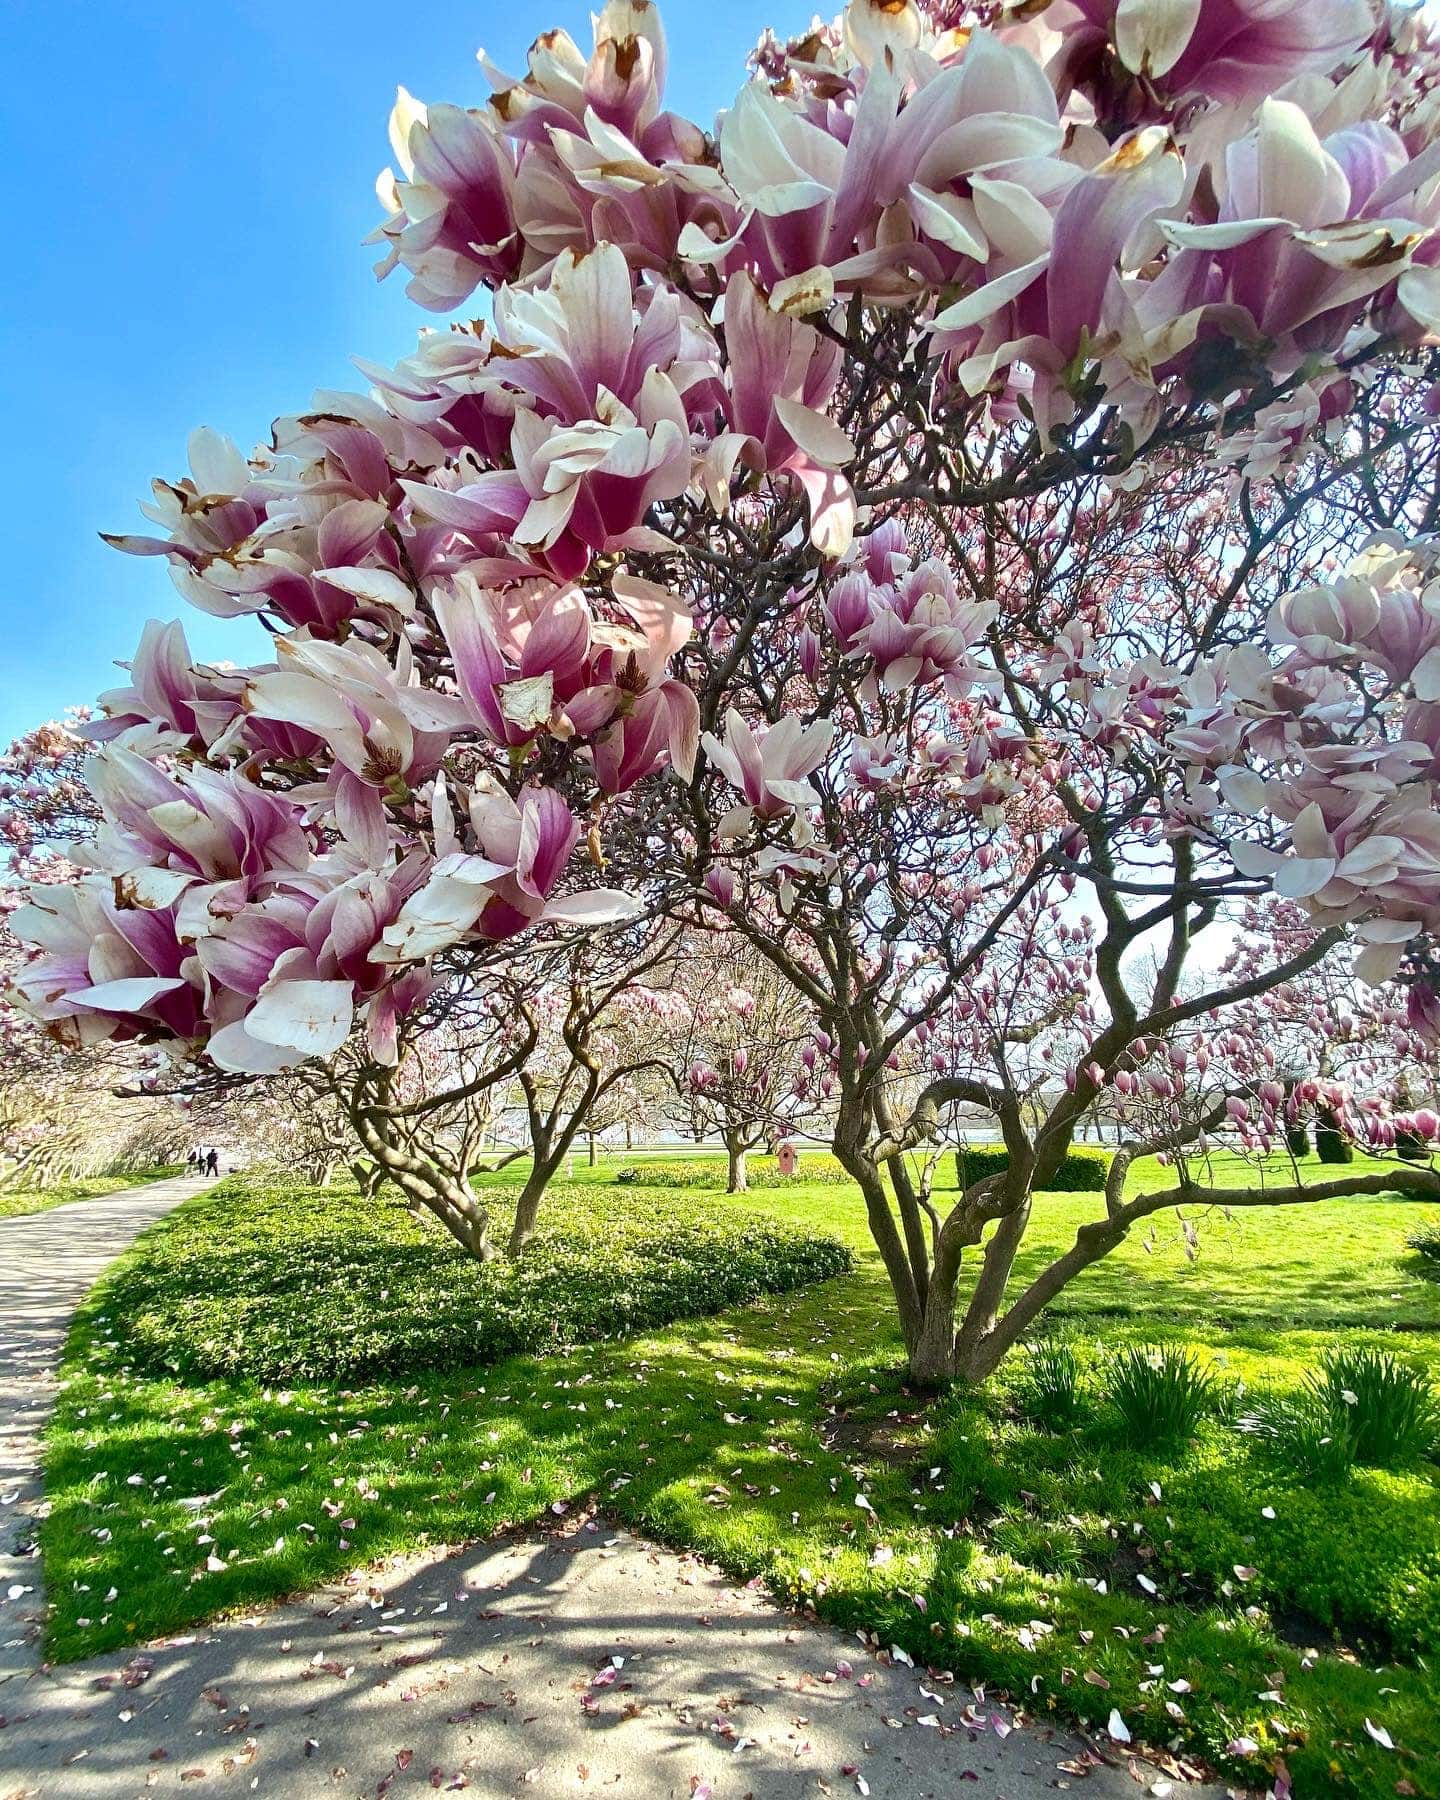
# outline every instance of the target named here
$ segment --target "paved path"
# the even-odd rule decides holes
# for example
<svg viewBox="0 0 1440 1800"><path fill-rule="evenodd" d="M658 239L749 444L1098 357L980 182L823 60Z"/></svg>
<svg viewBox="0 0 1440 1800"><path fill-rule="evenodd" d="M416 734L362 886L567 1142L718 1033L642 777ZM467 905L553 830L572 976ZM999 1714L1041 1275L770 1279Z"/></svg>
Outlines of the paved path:
<svg viewBox="0 0 1440 1800"><path fill-rule="evenodd" d="M203 1178L184 1177L157 1182L38 1213L0 1220L0 1683L35 1666L39 1622L43 1609L38 1560L31 1551L40 1498L38 1473L39 1435L52 1402L53 1375L72 1313L105 1266L131 1243L138 1231L211 1182Z"/></svg>
<svg viewBox="0 0 1440 1800"><path fill-rule="evenodd" d="M0 1800L130 1800L141 1795L222 1791L372 1799L466 1788L479 1795L612 1795L641 1800L781 1800L868 1793L875 1800L1033 1800L1080 1783L1090 1800L1129 1800L1170 1791L1171 1770L1135 1761L1108 1739L1097 1749L1039 1726L1014 1729L1014 1713L959 1684L929 1677L856 1640L782 1612L751 1588L735 1588L698 1560L659 1550L594 1517L572 1513L553 1530L394 1560L296 1602L169 1640L144 1652L45 1670L18 1614L35 1615L40 1597L33 1560L8 1564L25 1593L0 1611L9 1673L0 1668ZM0 1225L5 1496L33 1477L33 1441L69 1311L110 1255L200 1182L180 1181ZM1218 1800L1222 1789L1175 1782L1190 1800Z"/></svg>

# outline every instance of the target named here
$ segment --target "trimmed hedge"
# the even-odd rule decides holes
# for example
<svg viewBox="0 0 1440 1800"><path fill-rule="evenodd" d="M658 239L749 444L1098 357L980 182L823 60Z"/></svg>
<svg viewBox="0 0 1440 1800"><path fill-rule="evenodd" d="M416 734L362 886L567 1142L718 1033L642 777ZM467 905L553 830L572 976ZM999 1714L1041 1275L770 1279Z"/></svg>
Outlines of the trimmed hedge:
<svg viewBox="0 0 1440 1800"><path fill-rule="evenodd" d="M1048 1192L1088 1192L1103 1191L1112 1159L1112 1153L1101 1149L1081 1146L1072 1149L1062 1161L1056 1174L1048 1185ZM957 1150L955 1154L957 1185L961 1191L978 1181L1008 1169L1008 1151L1001 1145L979 1145Z"/></svg>
<svg viewBox="0 0 1440 1800"><path fill-rule="evenodd" d="M712 1156L705 1160L658 1159L619 1167L614 1178L617 1184L633 1187L713 1191L725 1189L727 1178L726 1160ZM747 1181L749 1188L781 1188L796 1183L846 1184L852 1179L832 1154L808 1151L800 1155L794 1177L783 1177L774 1158L752 1155L747 1162ZM1102 1192L1112 1159L1110 1151L1082 1146L1070 1150L1050 1186L1056 1192ZM1003 1171L1008 1165L1008 1152L1001 1145L977 1145L954 1153L958 1188L962 1189L985 1177Z"/></svg>
<svg viewBox="0 0 1440 1800"><path fill-rule="evenodd" d="M658 1157L643 1163L626 1165L616 1170L615 1183L634 1187L714 1191L726 1189L728 1174L726 1158L713 1156L705 1160L684 1160ZM747 1186L754 1188L779 1188L798 1183L845 1184L851 1179L833 1154L811 1151L798 1155L795 1175L787 1177L781 1173L774 1157L749 1154L746 1163Z"/></svg>
<svg viewBox="0 0 1440 1800"><path fill-rule="evenodd" d="M1355 1153L1353 1143L1344 1130L1337 1116L1324 1107L1317 1107L1315 1118L1315 1135L1316 1149L1319 1161L1326 1164L1344 1164L1353 1161Z"/></svg>
<svg viewBox="0 0 1440 1800"><path fill-rule="evenodd" d="M610 1195L593 1186L552 1189L536 1237L518 1261L474 1262L440 1228L417 1220L392 1202L363 1200L353 1188L324 1189L236 1178L185 1204L140 1241L92 1295L85 1316L102 1320L132 1367L159 1375L246 1377L265 1382L335 1378L355 1381L387 1373L487 1364L516 1353L551 1353L581 1342L621 1336L713 1313L850 1271L853 1257L839 1240L678 1197L647 1201L642 1194ZM495 1236L502 1244L507 1228L505 1201L496 1195Z"/></svg>

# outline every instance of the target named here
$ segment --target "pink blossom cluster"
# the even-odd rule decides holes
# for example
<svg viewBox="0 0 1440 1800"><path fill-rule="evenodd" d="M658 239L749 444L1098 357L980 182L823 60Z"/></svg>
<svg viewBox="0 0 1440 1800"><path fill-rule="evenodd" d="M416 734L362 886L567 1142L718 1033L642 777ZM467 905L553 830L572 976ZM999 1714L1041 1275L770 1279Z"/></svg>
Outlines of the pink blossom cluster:
<svg viewBox="0 0 1440 1800"><path fill-rule="evenodd" d="M1423 42L1375 27L1362 0L1068 0L975 16L905 0L851 0L840 19L781 49L772 39L712 133L665 109L666 40L651 0L608 0L587 54L556 30L478 106L396 104L379 239L420 305L445 312L487 289L488 317L432 333L363 395L321 393L250 457L210 430L193 435L188 476L154 484L150 534L115 538L120 550L161 559L186 602L219 619L256 615L273 636L274 660L250 668L196 664L179 623L148 625L124 685L103 696L87 783L104 819L79 884L41 884L11 923L34 954L17 981L27 1007L64 1037L180 1039L232 1071L266 1072L335 1051L362 1019L382 1060L449 958L540 932L635 918L653 880L731 914L764 885L783 920L808 895L850 907L874 938L859 966L991 915L1007 875L1050 858L1063 895L1088 855L1080 813L1123 812L1136 833L1207 832L1221 813L1246 814L1231 865L1369 938L1376 979L1435 917L1440 838L1431 792L1440 690L1425 547L1380 546L1345 579L1286 601L1270 636L1188 661L1154 632L1137 654L1109 624L1136 583L1080 593L1060 617L1045 596L1146 472L1136 460L1247 443L1242 460L1278 472L1359 402L1366 360L1418 347L1440 324L1440 171ZM874 830L904 799L919 847L892 858ZM1041 933L1051 893L1015 920L1016 945ZM1069 506L1090 458L1109 491ZM979 508L1015 504L1014 543ZM1147 788L1132 772L1168 757L1166 777Z"/></svg>

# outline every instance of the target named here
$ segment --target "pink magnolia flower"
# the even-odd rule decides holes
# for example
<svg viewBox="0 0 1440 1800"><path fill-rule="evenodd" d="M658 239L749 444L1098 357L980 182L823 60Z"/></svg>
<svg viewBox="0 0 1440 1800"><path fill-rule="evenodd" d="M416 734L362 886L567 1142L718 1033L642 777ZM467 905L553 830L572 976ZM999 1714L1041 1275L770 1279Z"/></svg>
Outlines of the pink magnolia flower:
<svg viewBox="0 0 1440 1800"><path fill-rule="evenodd" d="M177 933L174 906L119 908L107 877L92 877L73 884L33 887L27 903L10 914L7 922L16 939L35 954L14 977L13 992L29 1013L65 1040L84 1046L112 1039L147 1037L192 1038L200 1029L203 1016L199 966Z"/></svg>
<svg viewBox="0 0 1440 1800"><path fill-rule="evenodd" d="M219 1068L264 1074L335 1053L349 1036L362 1009L372 1026L371 1046L384 1058L392 1057L397 1010L424 997L418 985L387 994L394 975L376 956L385 932L424 878L424 860L414 855L384 872L356 867L343 853L311 868L308 881L291 884L236 915L199 940L196 954L206 977L213 1030L206 1049Z"/></svg>
<svg viewBox="0 0 1440 1800"><path fill-rule="evenodd" d="M526 250L515 219L516 156L493 114L446 105L426 107L400 88L390 122L391 143L401 174L385 168L376 187L388 215L371 239L385 243L388 251L376 271L382 278L401 264L413 272L406 292L421 306L447 312L462 303L479 283L498 283L520 272Z"/></svg>
<svg viewBox="0 0 1440 1800"><path fill-rule="evenodd" d="M980 672L969 653L999 609L960 599L951 570L937 558L932 558L899 576L895 585L875 589L870 602L871 620L852 635L854 644L872 657L882 684L894 691L944 677L948 691L957 699L967 694Z"/></svg>
<svg viewBox="0 0 1440 1800"><path fill-rule="evenodd" d="M691 690L669 676L669 663L692 635L689 610L661 587L617 572L609 591L618 619L598 620L581 590L537 581L490 591L464 573L435 595L436 612L455 661L456 678L474 720L497 742L520 746L544 731L562 740L589 739L597 779L608 794L623 792L668 757L686 779L692 773L699 728L698 705Z"/></svg>
<svg viewBox="0 0 1440 1800"><path fill-rule="evenodd" d="M513 469L491 468L469 480L463 467L453 473L454 487L407 480L402 484L417 514L461 533L483 552L506 541L563 580L582 574L593 554L656 545L641 523L651 504L678 496L691 479L690 423L684 398L690 386L712 380L712 370L681 359L687 343L678 296L668 291L653 292L643 313L636 311L625 256L616 246L605 244L579 255L567 251L557 260L544 290L505 289L496 299L493 345L473 379L474 388L506 397L513 410L510 441Z"/></svg>
<svg viewBox="0 0 1440 1800"><path fill-rule="evenodd" d="M817 797L807 777L822 765L834 734L833 724L825 719L803 728L795 717L788 714L759 737L734 708L726 713L724 742L707 732L700 739L708 759L728 781L744 795L745 803L732 809L720 822L721 836L741 836L749 829L752 819L771 820L812 802Z"/></svg>
<svg viewBox="0 0 1440 1800"><path fill-rule="evenodd" d="M592 889L561 897L555 893L582 829L559 794L552 789L526 787L517 803L498 784L486 783L472 790L469 809L474 852L453 847L435 862L427 879L400 910L375 955L378 962L397 963L431 957L471 934L488 941L504 941L541 922L578 926L610 923L638 916L640 907L633 897L613 890Z"/></svg>
<svg viewBox="0 0 1440 1800"><path fill-rule="evenodd" d="M835 389L841 362L840 346L826 342L812 327L773 310L748 275L731 277L724 299L724 331L730 364L729 431L718 436L706 454L704 475L712 504L722 511L728 507L730 479L738 463L774 473L790 472L803 488L809 503L812 541L825 556L839 557L848 549L855 524L854 496L840 469L855 454L852 442L822 411Z"/></svg>
<svg viewBox="0 0 1440 1800"><path fill-rule="evenodd" d="M376 649L355 638L343 645L296 637L277 641L280 668L253 676L244 692L247 714L311 734L329 749L333 762L324 783L297 790L297 797L333 808L340 832L378 864L384 859L388 842L385 803L398 803L435 774L454 734L469 722L465 702L418 683L406 640L400 639L394 666Z"/></svg>
<svg viewBox="0 0 1440 1800"><path fill-rule="evenodd" d="M1144 310L1157 321L1195 310L1202 343L1208 340L1205 308L1229 306L1241 309L1247 340L1286 339L1297 363L1303 350L1339 343L1362 302L1402 274L1423 231L1415 216L1414 188L1431 173L1427 162L1411 161L1400 138L1382 128L1363 136L1342 132L1322 142L1305 111L1293 101L1270 98L1259 106L1251 133L1229 142L1211 171L1220 204L1215 222L1163 220L1160 231L1181 253L1147 295ZM1235 318L1217 315L1225 339L1237 337Z"/></svg>
<svg viewBox="0 0 1440 1800"><path fill-rule="evenodd" d="M1260 99L1306 72L1329 73L1372 35L1373 20L1364 0L1305 0L1300 4L1274 4L1272 0L1072 0L1090 27L1071 28L1062 48L1062 81L1086 83L1101 66L1107 44L1113 45L1121 65L1163 95L1178 98L1198 94L1229 103Z"/></svg>
<svg viewBox="0 0 1440 1800"><path fill-rule="evenodd" d="M246 461L230 441L211 431L198 431L189 442L192 476L177 483L155 482L154 503L141 508L169 537L109 536L106 541L128 553L167 557L176 587L198 609L224 619L267 610L291 627L330 637L355 616L408 617L416 605L413 588L400 572L399 552L392 531L391 507L400 497L389 457L400 467L431 467L444 453L432 438L357 396L321 396L334 412L277 422L275 430L282 456L255 467ZM409 565L418 572L428 568L431 548L422 535L410 545Z"/></svg>

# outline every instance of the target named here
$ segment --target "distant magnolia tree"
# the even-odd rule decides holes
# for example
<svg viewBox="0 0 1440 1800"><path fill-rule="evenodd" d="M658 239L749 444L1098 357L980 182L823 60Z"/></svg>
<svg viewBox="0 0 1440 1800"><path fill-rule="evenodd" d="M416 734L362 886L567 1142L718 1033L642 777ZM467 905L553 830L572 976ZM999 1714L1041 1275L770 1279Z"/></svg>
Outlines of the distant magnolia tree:
<svg viewBox="0 0 1440 1800"><path fill-rule="evenodd" d="M260 617L275 655L246 669L195 664L178 623L149 625L124 686L102 697L88 788L104 814L93 875L36 890L13 924L35 955L15 983L29 1012L63 1037L166 1043L230 1072L264 1075L334 1055L357 1029L383 1071L451 966L498 946L663 916L741 933L817 1020L837 1155L859 1184L916 1377L982 1379L1065 1285L1155 1210L1211 1197L1196 1153L1221 1130L1260 1152L1284 1127L1254 1006L1353 942L1361 980L1404 985L1407 1041L1434 1037L1440 850L1434 352L1440 297L1434 46L1414 13L1362 0L1062 0L1019 8L863 0L789 44L767 35L733 104L710 132L664 108L665 40L653 5L612 0L588 54L554 30L476 106L398 101L379 241L421 307L485 316L435 333L361 395L322 393L249 458L208 430L192 438L188 476L155 484L150 531L117 546L165 561L183 599L214 618ZM1102 1209L1050 1265L1013 1279L1034 1208L1098 1098L1137 1088ZM919 1194L906 1161L961 1107L994 1121L1009 1165L953 1195ZM1227 968L1194 950L1271 890L1303 910L1306 930ZM1417 1168L1226 1193L1232 1206L1436 1183ZM1125 1167L1149 1152L1174 1160L1174 1184L1129 1196Z"/></svg>

